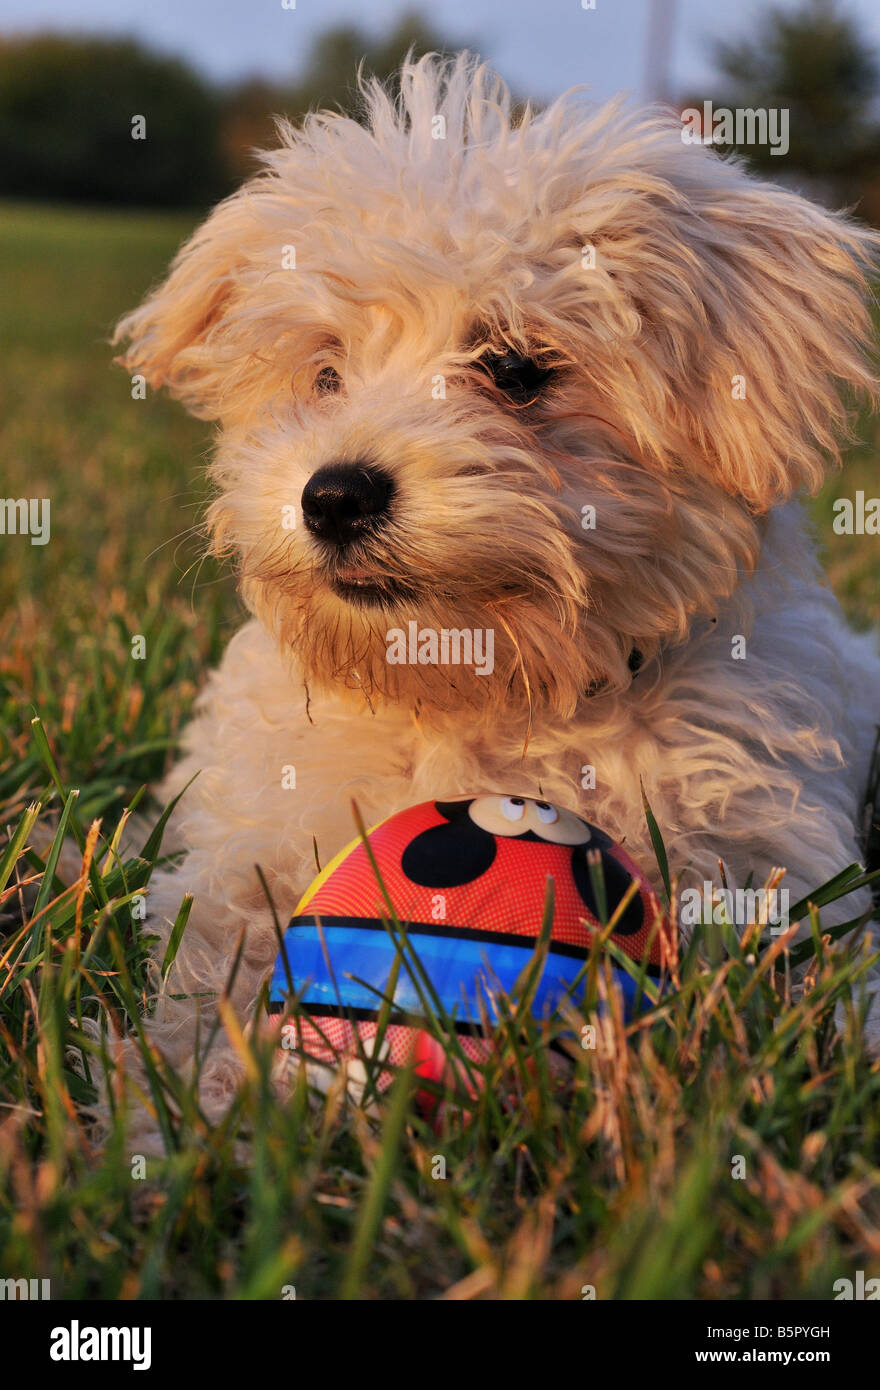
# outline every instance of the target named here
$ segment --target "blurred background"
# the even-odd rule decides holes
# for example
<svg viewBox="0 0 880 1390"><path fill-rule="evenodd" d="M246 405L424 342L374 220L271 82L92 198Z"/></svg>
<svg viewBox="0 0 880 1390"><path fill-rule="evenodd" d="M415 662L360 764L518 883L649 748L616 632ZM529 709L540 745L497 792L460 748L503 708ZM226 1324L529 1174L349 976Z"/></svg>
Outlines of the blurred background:
<svg viewBox="0 0 880 1390"><path fill-rule="evenodd" d="M588 99L603 100L621 91L674 107L775 107L789 110L790 147L783 158L758 145L740 151L756 170L880 225L880 8L875 0L742 0L732 7L703 0L452 0L415 7L398 0L86 0L0 0L0 253L4 282L0 316L0 495L51 498L52 542L41 548L22 536L0 538L0 802L20 800L28 783L30 715L38 707L52 726L67 778L85 784L96 809L158 773L207 663L216 659L239 615L231 579L203 558L199 522L205 501L204 464L211 431L160 397L133 402L128 377L113 368L107 339L115 318L135 304L209 205L237 185L254 166L253 148L272 141L273 117L327 105L351 109L357 65L388 78L406 51L476 49L506 78L518 98L543 104L568 87L584 83ZM879 538L831 534L832 499L877 491L877 420L863 412L845 470L813 505L831 579L853 622L880 625ZM131 660L131 634L148 636L146 662ZM132 118L145 117L146 139L132 140Z"/></svg>
<svg viewBox="0 0 880 1390"><path fill-rule="evenodd" d="M351 107L354 74L359 61L383 78L393 73L405 51L476 49L500 71L517 94L539 104L577 83L596 101L626 90L635 99L662 100L681 109L710 99L716 107L786 107L791 113L792 145L783 162L765 147L741 150L746 158L804 184L831 203L859 203L864 214L880 221L880 9L874 0L769 4L762 0L721 7L702 0L456 0L419 9L401 0L209 0L167 0L145 6L133 0L0 0L0 194L151 207L199 207L228 191L253 167L252 149L272 140L272 118L279 111L296 118L315 105ZM150 136L133 151L129 125L135 96L150 113Z"/></svg>

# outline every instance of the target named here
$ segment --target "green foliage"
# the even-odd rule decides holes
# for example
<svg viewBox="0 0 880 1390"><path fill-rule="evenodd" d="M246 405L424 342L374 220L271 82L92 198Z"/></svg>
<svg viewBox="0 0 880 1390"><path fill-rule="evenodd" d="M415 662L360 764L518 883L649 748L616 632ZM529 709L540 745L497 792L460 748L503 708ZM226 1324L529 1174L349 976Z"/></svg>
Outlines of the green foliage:
<svg viewBox="0 0 880 1390"><path fill-rule="evenodd" d="M147 207L205 207L254 169L253 150L274 143L274 117L284 114L297 121L311 108L336 107L357 113L356 78L360 64L383 80L392 79L405 55L445 50L441 36L412 12L377 40L355 25L332 28L320 34L302 66L302 76L284 85L253 78L226 90L212 87L184 62L153 53L134 41L53 35L0 40L0 196L111 203ZM132 119L139 114L146 120L146 139L132 139Z"/></svg>
<svg viewBox="0 0 880 1390"><path fill-rule="evenodd" d="M219 140L220 100L191 69L178 60L154 55L133 41L47 36L4 39L0 45L0 195L151 206L206 205L228 190L228 177L222 165ZM132 139L132 119L139 114L146 121L146 139Z"/></svg>
<svg viewBox="0 0 880 1390"><path fill-rule="evenodd" d="M781 108L789 110L790 149L784 160L772 155L768 146L754 145L738 151L772 176L795 170L833 191L841 204L858 198L867 179L875 177L880 159L880 130L876 118L877 99L880 94L880 72L877 57L856 21L827 0L809 0L795 11L775 7L765 14L754 37L736 42L723 41L716 46L715 59L725 79L718 101L732 108Z"/></svg>

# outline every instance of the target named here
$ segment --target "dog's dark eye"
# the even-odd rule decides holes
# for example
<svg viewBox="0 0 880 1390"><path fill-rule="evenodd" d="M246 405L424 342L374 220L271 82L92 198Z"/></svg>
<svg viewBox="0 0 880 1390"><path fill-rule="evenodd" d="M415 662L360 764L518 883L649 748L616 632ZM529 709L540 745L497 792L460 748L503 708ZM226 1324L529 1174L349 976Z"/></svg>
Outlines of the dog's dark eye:
<svg viewBox="0 0 880 1390"><path fill-rule="evenodd" d="M481 358L481 364L491 376L496 386L517 404L531 404L552 375L552 370L543 367L533 359L511 352L500 354L491 354Z"/></svg>
<svg viewBox="0 0 880 1390"><path fill-rule="evenodd" d="M315 389L318 394L331 394L339 391L342 385L341 378L334 368L325 365L317 374L315 381Z"/></svg>

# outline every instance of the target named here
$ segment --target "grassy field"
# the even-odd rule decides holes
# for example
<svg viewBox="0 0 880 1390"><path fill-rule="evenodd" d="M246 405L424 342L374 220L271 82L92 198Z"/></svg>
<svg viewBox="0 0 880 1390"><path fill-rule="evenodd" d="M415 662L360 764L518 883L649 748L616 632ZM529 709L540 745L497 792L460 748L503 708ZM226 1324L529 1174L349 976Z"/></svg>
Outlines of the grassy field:
<svg viewBox="0 0 880 1390"><path fill-rule="evenodd" d="M39 706L58 738L59 765L88 801L87 815L157 774L206 663L220 652L237 607L231 587L209 563L199 567L200 545L193 535L205 493L200 462L210 442L210 433L165 400L131 401L128 376L113 367L107 337L116 317L156 279L190 225L182 219L6 207L0 213L0 241L7 275L0 324L0 435L4 496L50 497L53 538L46 547L7 537L0 572L0 674L4 696L2 737L13 739L0 750L0 801L21 799L21 761L27 761L31 705ZM130 661L130 636L146 635L149 660L139 664Z"/></svg>
<svg viewBox="0 0 880 1390"><path fill-rule="evenodd" d="M124 806L161 773L206 667L218 657L240 613L230 580L202 558L197 528L205 495L201 464L211 433L165 400L131 401L127 375L111 368L108 329L160 272L189 226L184 219L6 206L0 209L0 256L6 272L0 319L0 448L4 495L51 498L51 544L3 538L0 590L0 808L9 842L0 870L0 1277L51 1277L54 1297L280 1298L293 1285L299 1298L585 1298L800 1298L831 1299L834 1279L876 1269L880 1248L880 1072L856 1046L860 961L855 954L823 944L814 911L815 956L807 990L792 989L784 943L750 947L697 935L669 994L627 1032L615 1017L608 1049L569 1048L572 1070L562 1082L547 1071L547 1038L523 1013L499 1027L498 1054L469 1121L434 1130L414 1109L402 1075L375 1123L336 1095L318 1105L301 1090L283 1107L272 1095L267 1047L247 1044L248 1080L227 1126L208 1125L192 1092L155 1057L150 1064L150 1098L168 1125L170 1156L135 1175L121 1116L105 1155L94 1153L82 1115L105 1046L88 1024L101 1019L105 1035L136 1026L146 991L144 936L129 907L162 851L156 837L123 866L109 849ZM865 414L845 468L814 504L832 581L852 621L880 625L877 538L830 536L832 498L877 490L878 420ZM79 845L85 868L69 884L55 862L63 839ZM836 1038L832 1015L838 1000L848 1001L847 1038ZM147 637L147 660L131 660L132 635ZM252 1137L250 1161L235 1153L236 1132ZM602 972L592 963L588 998L602 989ZM43 828L63 811L50 848Z"/></svg>

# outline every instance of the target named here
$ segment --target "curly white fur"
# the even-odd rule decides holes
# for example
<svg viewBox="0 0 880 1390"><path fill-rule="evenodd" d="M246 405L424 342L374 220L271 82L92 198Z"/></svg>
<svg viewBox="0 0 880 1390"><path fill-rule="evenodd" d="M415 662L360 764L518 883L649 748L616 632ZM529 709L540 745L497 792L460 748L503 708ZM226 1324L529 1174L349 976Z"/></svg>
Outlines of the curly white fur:
<svg viewBox="0 0 880 1390"><path fill-rule="evenodd" d="M202 993L223 987L241 925L248 938L235 1001L245 1014L277 948L254 867L264 868L280 911L289 911L313 874L313 835L324 862L352 837L351 797L370 820L423 799L487 790L544 795L620 836L649 872L653 862L639 795L643 781L679 876L717 880L719 856L735 881L785 865L791 900L861 855L856 822L880 700L880 662L866 643L851 636L818 570L795 496L818 485L847 423L841 392L872 389L864 293L875 241L870 233L689 144L668 113L627 113L618 102L592 112L576 92L514 122L506 89L471 58L407 64L397 104L375 84L364 85L365 124L329 112L283 128L262 172L218 208L180 253L166 281L119 328L125 363L220 425L210 520L217 548L235 555L251 619L233 640L202 695L168 794L198 771L175 820L184 864L153 884L152 919L166 936L185 890L197 900L167 991ZM404 581L417 596L385 611L351 604L332 588L333 560L301 524L288 531L281 520L321 464L370 459L396 482L392 522L356 548L360 567ZM422 627L494 630L495 672L387 664L385 631L415 618ZM489 382L478 361L486 350L536 356L554 375L535 405L516 409ZM192 1056L197 1004L163 997L152 1025L153 1037L178 1065ZM219 1115L239 1074L236 1058L219 1042L203 1073L203 1101ZM327 366L343 383L332 396L315 388ZM596 767L596 789L582 787L584 766ZM635 647L644 666L634 679L627 660ZM583 529L583 508L595 507L595 529ZM141 1142L157 1136L145 1117ZM281 784L293 764L296 790Z"/></svg>

